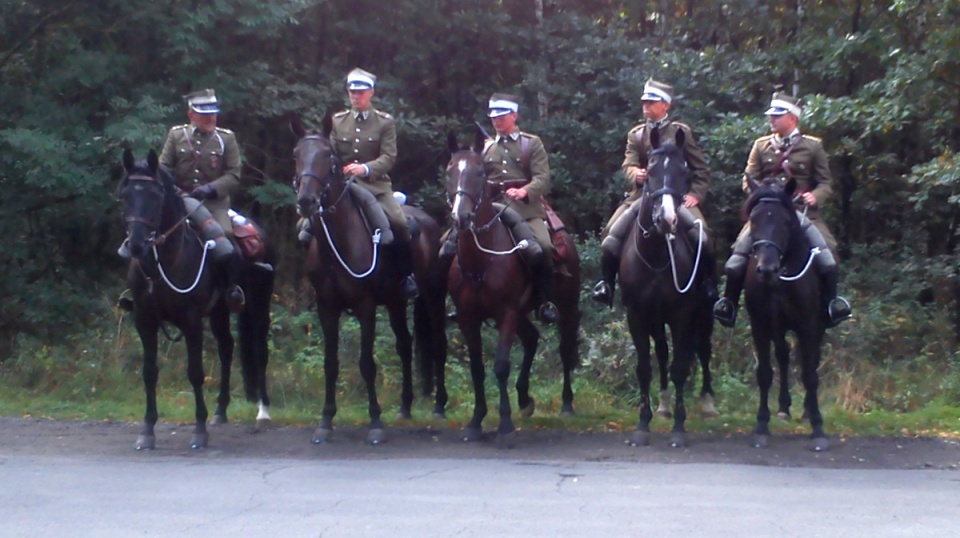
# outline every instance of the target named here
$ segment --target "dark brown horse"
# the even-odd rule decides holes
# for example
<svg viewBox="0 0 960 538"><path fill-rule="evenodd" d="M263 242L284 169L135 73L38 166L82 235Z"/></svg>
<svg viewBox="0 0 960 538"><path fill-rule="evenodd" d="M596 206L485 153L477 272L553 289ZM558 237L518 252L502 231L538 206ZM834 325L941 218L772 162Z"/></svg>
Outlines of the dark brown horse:
<svg viewBox="0 0 960 538"><path fill-rule="evenodd" d="M396 340L396 351L400 358L403 375L400 417L409 418L413 399L412 376L412 339L407 326L407 302L399 291L400 277L395 261L379 244L380 231L370 228L341 171L342 165L333 150L329 136L332 127L329 116L324 122L322 130L306 130L298 120L291 125L300 139L295 147L297 200L301 214L310 216L312 235L306 262L306 271L316 293L317 307L324 338L325 400L322 419L313 436L313 443L327 442L331 437L336 409L336 385L339 369L338 349L340 316L345 312L351 312L359 322L361 333L359 368L367 387L369 415L371 420L367 441L377 445L385 440L380 407L375 389L376 366L373 355L377 305L385 305ZM403 206L407 216L420 231L412 241L415 275L420 293L414 304L414 326L418 355L424 376L424 391L428 392L436 379L435 415L442 416L447 400L443 372L446 351L445 320L445 280L438 261L439 227L435 220L415 207Z"/></svg>
<svg viewBox="0 0 960 538"><path fill-rule="evenodd" d="M620 266L622 298L627 312L628 325L637 353L638 362L636 372L641 392L640 421L630 443L635 446L649 445L650 430L649 425L653 415L650 398L651 373L650 338L654 340L659 365L661 388L661 414L669 415L669 407L665 406L668 368L675 392L674 423L670 439L671 446L678 447L686 445L684 388L696 354L700 357L703 374L702 395L705 414L713 414L711 376L709 367L713 321L710 304L699 281L705 273L701 268L703 240L694 244L686 240L687 232L681 225L677 210L687 189L689 174L683 152L684 136L680 130L676 139L660 145L655 129L651 136L654 149L649 158L647 178L645 182L635 225L628 234ZM669 325L673 348L673 361L669 361L669 349L666 334Z"/></svg>
<svg viewBox="0 0 960 538"><path fill-rule="evenodd" d="M497 186L487 184L481 153L484 139L478 135L474 148L460 149L452 133L447 142L452 155L446 171L448 196L453 202L452 217L459 231L458 250L449 270L448 287L457 309L457 319L468 348L475 399L474 414L464 432L464 441L476 441L482 437L482 421L487 413L484 385L485 372L481 344L481 324L488 319L493 319L499 332L494 368L500 395L498 437L501 446L512 447L516 439L507 384L511 368L510 353L514 338L519 337L524 352L516 387L520 412L529 416L536 406L529 394L529 376L540 333L527 316L534 307L532 281L507 226L500 219L492 198ZM579 320L579 262L573 242L568 237L566 246L571 254L566 271L555 271L554 294L559 313L559 351L564 373L561 415L573 414L572 370L579 364L578 342Z"/></svg>
<svg viewBox="0 0 960 538"><path fill-rule="evenodd" d="M821 359L821 344L825 329L823 317L820 313L820 283L812 262L816 252L801 229L792 199L796 188L796 182L790 178L783 188L775 184L749 182L752 193L743 209L749 220L753 246L745 280L745 300L758 362L757 377L760 393L760 400L753 440L755 447L767 447L770 435L768 397L773 377L770 348L773 344L781 372L780 411L789 413L789 394L786 381L790 350L786 335L789 330L797 336L802 382L805 388L804 411L812 426L813 450L822 451L829 448L818 403L819 367Z"/></svg>
<svg viewBox="0 0 960 538"><path fill-rule="evenodd" d="M126 172L118 190L122 202L132 260L128 272L128 284L133 296L133 317L144 351L143 376L147 402L143 429L136 443L136 449L152 449L155 445L154 427L158 417L156 402L158 332L164 322L174 325L182 332L187 348L187 373L194 392L196 407L196 426L191 444L192 448L204 448L208 442L206 423L208 415L202 392L204 377L202 358L203 318L209 317L210 327L217 342L221 366L218 402L213 423L227 422L226 408L230 400L229 386L234 341L230 328L230 313L225 302L222 284L212 269L209 249L190 226L186 224L187 211L169 173L159 165L156 153L151 151L146 162L136 162L128 149L122 157ZM276 265L275 255L262 229L258 231L266 246L266 258L260 265L244 262L241 284L246 291L246 306L238 318L241 361L246 397L260 404L257 422L269 421L266 375L270 313L275 273L265 267Z"/></svg>

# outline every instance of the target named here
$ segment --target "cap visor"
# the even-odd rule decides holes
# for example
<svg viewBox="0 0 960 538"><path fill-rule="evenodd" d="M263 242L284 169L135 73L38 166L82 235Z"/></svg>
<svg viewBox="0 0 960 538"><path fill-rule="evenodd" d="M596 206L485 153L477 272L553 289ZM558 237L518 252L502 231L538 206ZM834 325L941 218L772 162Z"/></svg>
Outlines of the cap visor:
<svg viewBox="0 0 960 538"><path fill-rule="evenodd" d="M641 101L650 101L657 102L665 100L660 96L655 94L647 93L646 93L641 96Z"/></svg>
<svg viewBox="0 0 960 538"><path fill-rule="evenodd" d="M514 111L507 109L491 109L488 113L488 117L493 118L504 116L509 114Z"/></svg>
<svg viewBox="0 0 960 538"><path fill-rule="evenodd" d="M366 90L373 88L368 84L360 82L352 82L347 85L348 90Z"/></svg>
<svg viewBox="0 0 960 538"><path fill-rule="evenodd" d="M212 114L219 113L219 107L215 104L208 104L206 105L191 105L191 109L195 112L202 114Z"/></svg>
<svg viewBox="0 0 960 538"><path fill-rule="evenodd" d="M772 116L778 116L783 115L789 112L788 110L782 108L776 107L770 107L765 113L765 115Z"/></svg>

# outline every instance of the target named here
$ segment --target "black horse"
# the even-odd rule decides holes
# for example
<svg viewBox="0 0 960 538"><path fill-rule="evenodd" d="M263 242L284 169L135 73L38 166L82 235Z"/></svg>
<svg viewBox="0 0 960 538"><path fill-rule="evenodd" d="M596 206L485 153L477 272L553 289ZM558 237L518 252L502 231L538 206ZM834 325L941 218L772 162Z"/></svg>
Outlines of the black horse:
<svg viewBox="0 0 960 538"><path fill-rule="evenodd" d="M361 336L359 366L368 391L370 427L366 441L377 445L385 440L375 382L377 368L373 356L377 305L386 307L396 340L396 351L400 358L403 373L400 418L410 418L412 399L412 340L407 324L407 302L400 292L397 262L379 244L380 230L373 229L355 197L365 192L352 193L330 140L331 120L327 116L321 130L308 130L297 120L291 125L299 140L295 149L297 199L301 214L310 216L312 235L306 261L306 271L316 293L317 308L324 337L325 400L322 419L313 436L314 444L327 442L332 434L336 405L336 385L339 369L338 348L340 315L350 311L360 323ZM438 259L440 231L435 220L418 208L404 206L405 213L420 232L412 241L415 275L421 295L414 301L414 331L418 356L424 378L424 392L429 393L435 379L436 385L435 416L443 416L447 399L443 368L446 359L445 310L445 281Z"/></svg>
<svg viewBox="0 0 960 538"><path fill-rule="evenodd" d="M196 407L196 426L191 444L192 448L204 448L208 442L206 423L208 415L202 392L204 377L202 358L203 318L209 317L211 330L217 342L221 368L218 402L213 423L227 422L226 410L230 400L229 384L234 342L230 327L230 314L224 296L224 286L211 269L211 259L208 248L186 221L188 213L170 174L159 165L156 153L151 151L146 161L135 162L131 152L127 149L123 155L124 176L118 190L122 202L132 260L129 266L127 279L133 298L133 317L143 348L144 358L142 374L147 398L143 429L135 445L137 450L155 448L154 426L158 418L156 402L158 332L162 323L171 323L182 332L187 348L188 376L194 392ZM242 285L246 292L246 305L238 320L240 351L246 399L259 402L258 425L269 420L269 399L266 389L266 370L268 358L268 336L274 273L265 267L276 265L275 255L263 231L258 231L266 246L266 256L259 266L244 261Z"/></svg>
<svg viewBox="0 0 960 538"><path fill-rule="evenodd" d="M758 362L757 377L760 393L760 400L753 440L755 447L766 447L770 441L768 397L773 377L770 348L773 344L781 373L780 410L789 410L789 393L785 384L790 348L785 335L790 330L797 336L801 365L801 379L806 391L803 407L812 427L813 451L823 451L829 448L818 403L819 367L821 359L821 343L826 328L820 310L820 282L812 262L816 252L801 229L792 199L796 189L796 182L790 178L783 187L770 183L749 182L752 193L745 204L744 213L749 220L754 245L745 280L745 300Z"/></svg>
<svg viewBox="0 0 960 538"><path fill-rule="evenodd" d="M712 351L711 342L713 323L710 303L700 282L706 272L701 267L705 237L699 233L697 243L689 242L677 210L686 191L689 174L683 152L684 134L679 130L676 140L661 145L656 130L650 135L654 149L649 157L648 174L640 201L636 224L628 234L620 269L622 297L627 312L628 324L638 356L636 372L641 391L640 421L630 444L636 446L648 445L650 433L649 424L653 415L650 398L652 371L650 361L650 339L654 339L660 374L661 390L660 414L670 416L669 408L666 404L669 350L665 327L670 326L673 346L673 361L669 363L669 374L675 388L674 423L670 444L676 447L686 445L684 387L691 370L695 353L699 356L703 372L702 394L704 415L715 415L709 363Z"/></svg>

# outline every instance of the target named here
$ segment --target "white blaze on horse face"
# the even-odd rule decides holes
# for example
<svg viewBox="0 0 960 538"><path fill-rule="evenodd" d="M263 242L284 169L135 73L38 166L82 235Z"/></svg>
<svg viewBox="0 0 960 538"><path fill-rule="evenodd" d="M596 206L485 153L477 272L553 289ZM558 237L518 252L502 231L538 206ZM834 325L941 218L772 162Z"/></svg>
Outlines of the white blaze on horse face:
<svg viewBox="0 0 960 538"><path fill-rule="evenodd" d="M675 230L677 223L677 215L675 203L673 196L669 195L664 195L662 198L662 216L666 223L670 226L671 230Z"/></svg>
<svg viewBox="0 0 960 538"><path fill-rule="evenodd" d="M459 214L459 208L461 197L460 192L458 187L458 192L455 195L453 203L453 208L452 210L454 215ZM457 164L457 169L461 176L466 169L467 163L465 159L461 159ZM459 179L458 181L458 186L459 188Z"/></svg>

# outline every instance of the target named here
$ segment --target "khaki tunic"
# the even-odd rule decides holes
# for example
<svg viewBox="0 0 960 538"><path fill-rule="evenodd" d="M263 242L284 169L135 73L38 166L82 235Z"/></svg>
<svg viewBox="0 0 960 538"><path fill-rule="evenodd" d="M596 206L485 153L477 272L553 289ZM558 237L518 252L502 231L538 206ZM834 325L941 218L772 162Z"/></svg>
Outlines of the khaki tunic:
<svg viewBox="0 0 960 538"><path fill-rule="evenodd" d="M601 234L606 237L615 222L642 194L642 186L636 183L639 170L648 167L649 156L654 149L650 140L650 130L645 122L635 125L628 133L624 158L621 169L627 182L624 202L615 210ZM686 194L693 196L702 204L706 198L709 187L710 173L703 150L698 144L690 127L682 122L671 121L660 127L658 132L661 141L675 140L678 131L684 131L685 139L683 149L691 175L690 187ZM704 222L704 231L710 233L699 206L686 209L697 218ZM641 135L638 143L638 131Z"/></svg>
<svg viewBox="0 0 960 538"><path fill-rule="evenodd" d="M331 134L336 154L344 164L357 163L365 164L369 169L369 175L359 178L359 183L372 192L383 207L394 231L401 239L409 240L409 231L404 214L400 205L393 196L393 188L389 172L395 164L397 156L397 140L395 120L390 114L371 108L365 118L362 114L355 116L351 110L343 110L332 117L333 126Z"/></svg>
<svg viewBox="0 0 960 538"><path fill-rule="evenodd" d="M783 154L775 143L775 135L767 135L756 140L751 150L743 177L743 189L748 192L747 177L760 181L771 177L785 182L789 177L783 168L787 168L797 184L797 193L812 192L816 198L818 204L807 208L807 216L822 234L829 248L836 254L836 240L820 216L820 207L829 198L833 191L833 181L826 154L821 139L813 136L803 135L792 145L782 168L779 164ZM804 207L802 201L798 201L798 210L803 211Z"/></svg>
<svg viewBox="0 0 960 538"><path fill-rule="evenodd" d="M234 132L218 127L212 132L204 133L192 125L186 124L173 127L169 131L159 159L160 164L173 171L177 185L186 192L190 192L199 185L213 184L219 196L214 200L204 200L204 206L209 209L214 218L220 225L228 237L232 237L232 224L228 214L231 204L231 197L239 191L242 165L239 148Z"/></svg>
<svg viewBox="0 0 960 538"><path fill-rule="evenodd" d="M547 153L542 141L538 136L520 131L516 141L508 136L502 136L495 140L488 140L484 148L483 155L484 171L489 181L526 180L530 178L523 186L529 195L523 200L510 200L510 207L518 212L521 217L530 225L538 241L545 252L550 253L553 247L544 221L546 214L540 198L548 194L550 187L550 171ZM529 175L523 170L522 157L523 138L527 140L529 145ZM521 185L511 184L511 188Z"/></svg>

